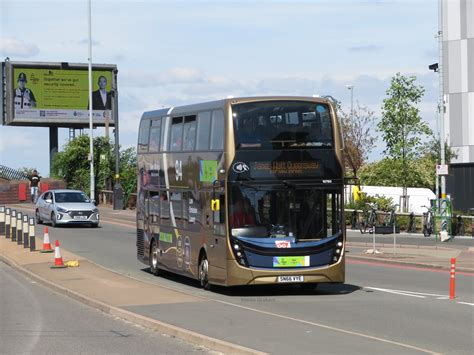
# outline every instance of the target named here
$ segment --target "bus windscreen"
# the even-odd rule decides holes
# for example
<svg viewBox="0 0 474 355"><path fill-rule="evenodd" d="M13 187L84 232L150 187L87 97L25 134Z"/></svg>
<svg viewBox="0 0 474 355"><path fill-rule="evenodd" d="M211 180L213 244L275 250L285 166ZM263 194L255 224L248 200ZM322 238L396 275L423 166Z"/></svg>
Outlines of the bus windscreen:
<svg viewBox="0 0 474 355"><path fill-rule="evenodd" d="M342 227L341 222L341 194L339 190L316 187L304 187L288 186L282 183L273 185L245 184L236 183L231 186L229 200L229 227L233 236L242 236L260 238L275 238L292 236L299 240L312 240L323 239L335 235L340 232Z"/></svg>
<svg viewBox="0 0 474 355"><path fill-rule="evenodd" d="M232 105L236 146L237 149L292 149L333 147L333 132L330 111L327 104L298 101L262 101Z"/></svg>

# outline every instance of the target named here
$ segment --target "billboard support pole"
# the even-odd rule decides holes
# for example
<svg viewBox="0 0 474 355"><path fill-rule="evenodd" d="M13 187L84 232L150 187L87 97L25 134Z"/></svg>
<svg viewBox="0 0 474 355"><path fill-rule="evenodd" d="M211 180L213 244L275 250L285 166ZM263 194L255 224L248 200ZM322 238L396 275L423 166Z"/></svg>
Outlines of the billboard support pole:
<svg viewBox="0 0 474 355"><path fill-rule="evenodd" d="M124 205L123 197L123 190L122 186L120 182L120 166L119 143L119 130L118 107L118 102L117 79L117 75L118 71L114 69L113 74L113 83L114 87L112 93L114 95L113 102L113 106L112 110L114 125L114 132L115 144L114 148L115 154L115 167L114 192L114 200L113 207L115 210L119 210L123 209Z"/></svg>
<svg viewBox="0 0 474 355"><path fill-rule="evenodd" d="M53 168L53 164L54 158L58 151L58 127L51 127L50 125L49 130L49 138L50 166L50 173L49 171L50 176L52 176Z"/></svg>
<svg viewBox="0 0 474 355"><path fill-rule="evenodd" d="M91 11L91 0L88 0L88 19L89 41L89 54L88 63L89 85L89 116L90 150L89 156L90 164L90 198L95 201L95 189L94 166L93 141L93 127L92 104L92 46Z"/></svg>

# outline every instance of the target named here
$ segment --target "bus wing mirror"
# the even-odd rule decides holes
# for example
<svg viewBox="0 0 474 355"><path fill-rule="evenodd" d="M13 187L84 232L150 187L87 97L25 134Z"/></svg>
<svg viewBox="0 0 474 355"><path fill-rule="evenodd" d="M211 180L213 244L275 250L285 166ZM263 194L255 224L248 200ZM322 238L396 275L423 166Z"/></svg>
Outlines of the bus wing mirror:
<svg viewBox="0 0 474 355"><path fill-rule="evenodd" d="M218 199L212 199L211 202L211 209L213 212L221 210L220 209L220 200Z"/></svg>

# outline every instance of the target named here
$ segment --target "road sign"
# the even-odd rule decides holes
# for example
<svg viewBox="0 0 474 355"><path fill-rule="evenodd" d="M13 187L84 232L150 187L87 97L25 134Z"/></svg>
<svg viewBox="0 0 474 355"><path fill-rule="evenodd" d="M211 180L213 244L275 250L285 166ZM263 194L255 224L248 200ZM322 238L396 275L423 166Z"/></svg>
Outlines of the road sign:
<svg viewBox="0 0 474 355"><path fill-rule="evenodd" d="M443 165L439 164L437 165L436 166L436 175L439 176L448 175L448 165Z"/></svg>

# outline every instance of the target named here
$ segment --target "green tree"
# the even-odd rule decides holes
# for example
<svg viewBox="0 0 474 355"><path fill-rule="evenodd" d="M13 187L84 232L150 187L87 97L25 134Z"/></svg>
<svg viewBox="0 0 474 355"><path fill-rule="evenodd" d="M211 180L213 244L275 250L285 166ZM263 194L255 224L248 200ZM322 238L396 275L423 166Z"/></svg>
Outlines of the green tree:
<svg viewBox="0 0 474 355"><path fill-rule="evenodd" d="M134 147L130 147L120 152L120 180L124 193L124 206L127 206L129 200L132 193L137 193L137 168L136 151Z"/></svg>
<svg viewBox="0 0 474 355"><path fill-rule="evenodd" d="M69 188L80 189L84 191L90 191L90 165L88 160L89 150L89 137L86 135L81 135L68 143L64 146L63 151L57 153L53 163L53 176L65 180ZM115 169L115 164L113 146L107 138L103 137L95 137L93 141L94 153L95 191L112 189L112 182L114 181ZM124 189L125 197L124 204L125 206L131 193L136 192L136 155L135 148L129 148L120 152L119 163L120 180Z"/></svg>
<svg viewBox="0 0 474 355"><path fill-rule="evenodd" d="M423 156L407 163L410 170L409 176L403 178L403 162L398 159L385 158L379 161L369 164L364 165L361 169L359 175L361 184L373 186L400 186L400 182L405 178L408 186L415 187L424 187L433 189L434 183L434 177L433 179L434 169L432 164L427 158Z"/></svg>
<svg viewBox="0 0 474 355"><path fill-rule="evenodd" d="M375 144L376 137L374 128L375 122L374 112L365 106L360 106L357 102L357 108L352 115L346 113L341 110L340 111L344 141L344 146L346 169L351 171L354 177L358 177L358 173L360 169L365 163L368 157L368 153L372 150Z"/></svg>
<svg viewBox="0 0 474 355"><path fill-rule="evenodd" d="M403 195L406 196L406 190L414 172L413 167L414 160L419 157L422 143L423 136L428 135L432 133L427 123L422 120L419 114L419 110L416 105L420 103L424 93L424 87L415 85L416 77L407 77L398 73L392 78L390 87L386 92L387 98L383 100L382 111L382 118L378 125L378 128L386 145L384 153L394 161L400 162L401 176L400 182L404 191ZM404 210L407 210L406 197L405 202Z"/></svg>

